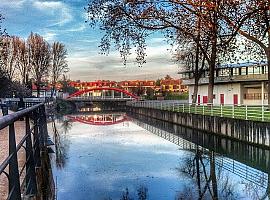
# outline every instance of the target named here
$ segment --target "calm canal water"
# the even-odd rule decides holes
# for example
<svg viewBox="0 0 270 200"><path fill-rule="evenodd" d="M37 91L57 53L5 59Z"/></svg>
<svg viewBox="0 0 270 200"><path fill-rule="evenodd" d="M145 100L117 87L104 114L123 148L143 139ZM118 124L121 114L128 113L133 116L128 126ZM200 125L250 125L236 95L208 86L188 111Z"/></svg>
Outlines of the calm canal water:
<svg viewBox="0 0 270 200"><path fill-rule="evenodd" d="M52 136L56 144L52 158L53 172L57 187L57 200L102 200L116 199L120 200L137 199L161 200L190 199L212 199L216 197L220 199L268 199L269 190L268 186L269 150L248 145L213 136L182 127L140 116L128 116L124 113L105 113L101 114L74 115L61 117L51 124Z"/></svg>

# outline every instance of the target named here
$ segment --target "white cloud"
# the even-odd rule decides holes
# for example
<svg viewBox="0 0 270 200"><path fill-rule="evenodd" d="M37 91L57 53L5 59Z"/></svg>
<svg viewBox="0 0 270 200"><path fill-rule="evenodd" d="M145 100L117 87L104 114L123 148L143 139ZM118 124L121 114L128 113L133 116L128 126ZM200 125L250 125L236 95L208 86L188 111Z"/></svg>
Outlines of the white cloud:
<svg viewBox="0 0 270 200"><path fill-rule="evenodd" d="M55 26L57 25L62 26L69 22L73 20L72 12L70 8L64 3L59 1L34 1L33 4L33 6L41 11L54 17L54 20L53 20L51 25L49 26Z"/></svg>
<svg viewBox="0 0 270 200"><path fill-rule="evenodd" d="M21 8L23 6L26 1L27 0L1 0L1 3L0 1L1 6L5 7L16 8Z"/></svg>
<svg viewBox="0 0 270 200"><path fill-rule="evenodd" d="M118 52L112 52L109 56L99 55L98 52L81 52L79 51L69 55L68 62L71 69L71 78L74 79L88 80L103 79L117 80L130 79L154 79L163 77L167 74L177 77L177 73L178 69L177 65L170 61L171 57L170 53L166 51L166 47L158 47L156 48L152 47L148 49L147 63L142 67L138 67L136 63L135 64L132 57L125 68L123 65L121 59Z"/></svg>
<svg viewBox="0 0 270 200"><path fill-rule="evenodd" d="M71 29L67 29L64 31L71 32L79 32L83 31L87 28L86 24L81 24L81 25L73 27L69 28Z"/></svg>
<svg viewBox="0 0 270 200"><path fill-rule="evenodd" d="M52 32L45 32L47 33L43 34L44 39L49 42L55 41L56 39L57 34Z"/></svg>

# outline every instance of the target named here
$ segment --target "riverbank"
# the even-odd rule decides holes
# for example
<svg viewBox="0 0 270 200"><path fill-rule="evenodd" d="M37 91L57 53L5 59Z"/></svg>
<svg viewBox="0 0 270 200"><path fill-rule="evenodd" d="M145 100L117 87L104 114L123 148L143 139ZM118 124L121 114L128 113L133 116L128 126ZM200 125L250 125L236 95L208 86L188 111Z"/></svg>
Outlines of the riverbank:
<svg viewBox="0 0 270 200"><path fill-rule="evenodd" d="M233 118L205 115L191 113L172 111L174 110L163 110L155 108L149 108L139 107L127 106L127 110L130 112L139 114L156 119L161 120L180 125L199 130L206 131L210 133L220 135L237 140L251 144L258 145L265 147L270 148L270 135L269 137L270 129L270 124L266 122L262 122L250 120L237 119Z"/></svg>

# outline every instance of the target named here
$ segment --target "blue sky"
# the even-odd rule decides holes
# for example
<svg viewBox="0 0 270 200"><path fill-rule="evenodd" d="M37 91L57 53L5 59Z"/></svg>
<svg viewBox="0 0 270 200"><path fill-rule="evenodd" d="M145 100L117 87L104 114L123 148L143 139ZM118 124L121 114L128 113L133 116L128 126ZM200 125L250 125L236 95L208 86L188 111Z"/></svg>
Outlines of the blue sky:
<svg viewBox="0 0 270 200"><path fill-rule="evenodd" d="M147 63L141 68L138 67L131 55L130 61L125 68L122 63L119 53L112 50L109 56L100 55L98 46L102 33L97 29L92 29L85 21L88 17L83 7L87 6L88 0L53 0L0 0L0 12L4 15L5 19L3 25L7 30L10 35L17 35L26 39L31 31L42 35L48 42L59 41L64 43L68 50L68 61L70 69L69 75L72 80L89 80L107 79L114 80L155 79L163 77L167 74L177 78L178 66L171 61L171 56L168 50L168 46L160 34L157 34L148 39L147 58Z"/></svg>

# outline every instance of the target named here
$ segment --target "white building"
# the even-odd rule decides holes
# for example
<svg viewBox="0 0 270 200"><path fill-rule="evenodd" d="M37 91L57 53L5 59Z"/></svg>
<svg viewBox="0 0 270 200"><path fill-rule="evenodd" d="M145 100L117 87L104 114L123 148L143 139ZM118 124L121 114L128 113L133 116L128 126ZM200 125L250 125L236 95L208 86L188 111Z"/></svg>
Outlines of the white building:
<svg viewBox="0 0 270 200"><path fill-rule="evenodd" d="M233 104L237 105L241 104L252 105L256 105L267 104L268 96L268 71L266 63L241 63L241 64L219 65L215 71L215 76L214 97L213 104ZM208 75L208 70L205 70L199 82L198 92L197 103L207 103L208 87L209 80ZM189 102L192 103L192 97L194 89L194 82L193 73L190 71L183 72L179 72L183 81L183 83L189 86Z"/></svg>

